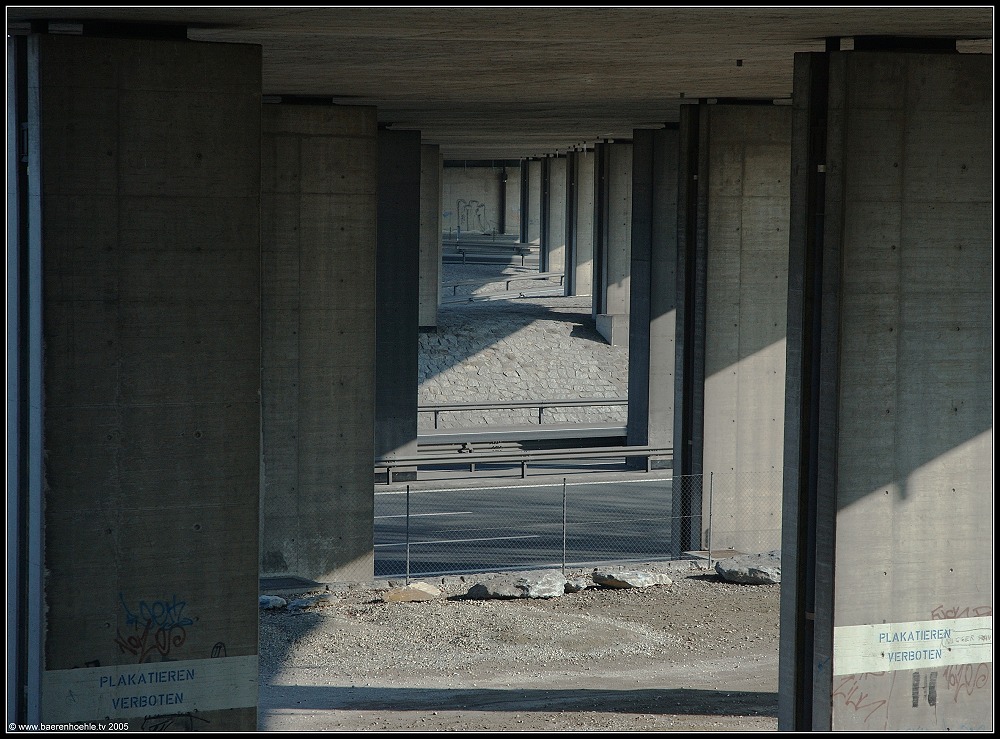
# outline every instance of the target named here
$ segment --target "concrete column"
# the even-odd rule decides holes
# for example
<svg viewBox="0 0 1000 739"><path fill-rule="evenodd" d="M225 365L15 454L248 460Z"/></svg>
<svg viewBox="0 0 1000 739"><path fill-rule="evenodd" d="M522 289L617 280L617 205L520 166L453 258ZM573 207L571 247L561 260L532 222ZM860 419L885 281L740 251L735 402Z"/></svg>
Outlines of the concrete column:
<svg viewBox="0 0 1000 739"><path fill-rule="evenodd" d="M756 552L780 548L780 508L778 490L782 470L787 303L791 107L751 105L710 105L706 108L708 177L705 376L704 385L704 471L713 474L712 493L716 509L727 513L713 521L712 547Z"/></svg>
<svg viewBox="0 0 1000 739"><path fill-rule="evenodd" d="M628 316L630 301L631 224L632 142L597 143L598 171L598 217L595 246L598 252L600 294L594 305L597 329L611 345L628 344Z"/></svg>
<svg viewBox="0 0 1000 739"><path fill-rule="evenodd" d="M532 159L525 162L526 174L526 193L524 197L527 205L526 222L526 233L522 234L522 241L529 244L539 245L541 236L541 224L542 160Z"/></svg>
<svg viewBox="0 0 1000 739"><path fill-rule="evenodd" d="M677 295L677 224L679 133L677 127L659 130L635 130L633 138L632 235L630 281L629 381L627 439L629 445L672 446L674 429L674 381L676 357L675 330Z"/></svg>
<svg viewBox="0 0 1000 739"><path fill-rule="evenodd" d="M260 446L260 347L259 244L261 53L259 46L54 36L29 36L32 96L30 140L36 142L29 165L42 238L44 373L44 551L44 611L37 626L43 635L40 721L54 724L124 720L134 729L199 727L219 731L256 730L257 678L258 513ZM136 685L152 670L164 683Z"/></svg>
<svg viewBox="0 0 1000 739"><path fill-rule="evenodd" d="M993 494L993 127L992 56L979 54L856 52L795 55L795 134L789 316L783 565L782 624L779 725L787 729L822 731L992 730Z"/></svg>
<svg viewBox="0 0 1000 739"><path fill-rule="evenodd" d="M264 577L295 576L323 582L370 580L374 575L372 519L373 513L372 476L375 375L376 113L374 107L263 105L261 205L263 445L260 570Z"/></svg>
<svg viewBox="0 0 1000 739"><path fill-rule="evenodd" d="M595 177L595 158L593 150L569 153L567 168L567 232L568 268L565 279L568 295L579 296L591 295L593 287L594 255Z"/></svg>
<svg viewBox="0 0 1000 739"><path fill-rule="evenodd" d="M683 172L681 202L685 212L685 238L695 242L686 246L680 279L684 287L684 340L681 354L678 420L684 427L675 436L675 467L681 475L705 474L704 491L697 480L687 494L702 497L701 510L707 513L710 496L716 511L726 511L712 520L711 547L756 552L777 549L780 544L780 506L777 492L782 468L790 149L791 108L768 105L701 105L684 120L689 124L697 117L697 130L684 131L689 153L697 136L697 164L689 164ZM700 537L694 531L689 546L707 547L709 521L702 519Z"/></svg>
<svg viewBox="0 0 1000 739"><path fill-rule="evenodd" d="M379 130L378 135L378 192L377 207L375 457L390 458L411 456L416 453L417 433L418 357L418 288L421 144L419 132ZM415 471L400 470L393 478L402 480L415 478Z"/></svg>
<svg viewBox="0 0 1000 739"><path fill-rule="evenodd" d="M704 426L705 326L707 241L706 234L708 192L707 159L700 154L707 146L707 128L702 123L707 104L687 104L680 107L679 126L677 237L677 271L675 337L676 344L672 505L672 530L671 541L674 557L703 546L703 470Z"/></svg>
<svg viewBox="0 0 1000 739"><path fill-rule="evenodd" d="M540 271L565 272L567 255L566 246L566 193L567 161L565 157L554 157L546 160L547 164L546 211L545 268L540 267Z"/></svg>
<svg viewBox="0 0 1000 739"><path fill-rule="evenodd" d="M506 212L503 233L509 235L520 235L521 213L521 194L522 180L520 167L507 166L504 171L505 198Z"/></svg>
<svg viewBox="0 0 1000 739"><path fill-rule="evenodd" d="M442 232L441 228L443 159L438 145L421 144L420 192L419 317L419 327L421 331L435 331L437 326L437 315L440 298L442 252Z"/></svg>

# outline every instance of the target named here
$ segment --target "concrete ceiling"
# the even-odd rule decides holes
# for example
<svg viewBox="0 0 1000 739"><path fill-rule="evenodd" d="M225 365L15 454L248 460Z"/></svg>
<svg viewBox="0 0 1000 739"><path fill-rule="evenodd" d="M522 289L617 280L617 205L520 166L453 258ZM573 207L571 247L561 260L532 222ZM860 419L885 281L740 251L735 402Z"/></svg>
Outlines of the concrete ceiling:
<svg viewBox="0 0 1000 739"><path fill-rule="evenodd" d="M504 159L555 154L605 138L630 138L634 128L650 128L678 120L680 105L702 99L736 98L790 101L794 53L825 50L827 39L839 39L846 50L857 37L885 36L959 39L959 51L992 53L993 6L905 7L451 7L7 7L8 29L18 32L29 19L66 22L49 29L74 33L74 24L87 20L153 24L184 24L191 40L259 44L263 50L263 92L265 96L314 96L327 102L377 106L379 121L396 129L420 129L424 143L440 144L446 159Z"/></svg>

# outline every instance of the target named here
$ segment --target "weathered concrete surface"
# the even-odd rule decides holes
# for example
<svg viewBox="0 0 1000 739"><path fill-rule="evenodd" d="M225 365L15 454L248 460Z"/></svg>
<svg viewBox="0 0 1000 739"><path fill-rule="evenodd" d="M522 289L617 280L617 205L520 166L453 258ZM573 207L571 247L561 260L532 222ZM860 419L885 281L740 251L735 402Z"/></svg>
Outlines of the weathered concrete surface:
<svg viewBox="0 0 1000 739"><path fill-rule="evenodd" d="M595 282L600 293L594 298L595 315L605 315L602 333L610 343L616 335L623 343L627 343L628 314L630 307L631 231L632 207L632 143L615 142L597 145L597 154L604 165L599 164L598 202L597 207L603 217L599 218L595 246L600 275L595 275Z"/></svg>
<svg viewBox="0 0 1000 739"><path fill-rule="evenodd" d="M437 311L440 300L440 286L442 255L442 234L441 230L442 204L443 158L437 145L421 144L420 192L419 281L419 309L418 322L421 330L436 328L437 322Z"/></svg>
<svg viewBox="0 0 1000 739"><path fill-rule="evenodd" d="M507 197L508 191L502 179L502 168L489 166L454 166L450 164L442 169L441 215L440 228L446 237L455 238L468 233L479 234L500 233L499 226L507 217L507 206L502 213L501 207ZM519 201L514 201L515 213L519 212ZM517 180L518 174L514 169L513 175Z"/></svg>
<svg viewBox="0 0 1000 739"><path fill-rule="evenodd" d="M595 159L594 151L571 152L568 156L568 177L571 183L567 190L567 197L572 200L571 204L572 222L567 223L568 234L567 247L570 252L567 276L568 295L579 296L592 295L594 276Z"/></svg>
<svg viewBox="0 0 1000 739"><path fill-rule="evenodd" d="M40 174L44 295L44 563L44 640L41 721L55 723L127 719L136 729L163 714L194 710L215 730L253 731L256 727L258 518L260 439L259 227L261 50L255 46L44 35L28 39L37 52L41 158L32 168ZM220 673L247 689L220 691L203 682L194 683L167 709L119 705L133 691L99 686L102 677L160 659Z"/></svg>
<svg viewBox="0 0 1000 739"><path fill-rule="evenodd" d="M566 272L566 225L567 161L566 157L554 157L546 160L547 166L547 173L545 233L542 246L545 251L545 267L541 270L562 273Z"/></svg>
<svg viewBox="0 0 1000 739"><path fill-rule="evenodd" d="M628 444L673 446L676 354L677 256L677 224L679 131L675 128L658 130L637 130L633 137L632 237L630 279L629 366Z"/></svg>
<svg viewBox="0 0 1000 739"><path fill-rule="evenodd" d="M260 572L262 576L295 575L321 581L365 580L373 577L372 490L375 324L376 117L373 107L266 105L262 109L263 128L262 239L262 384L263 453Z"/></svg>
<svg viewBox="0 0 1000 739"><path fill-rule="evenodd" d="M378 135L378 162L375 330L375 458L409 456L416 453L418 334L418 288L421 144L419 131L379 130ZM345 402L354 403L357 399L345 398Z"/></svg>
<svg viewBox="0 0 1000 739"><path fill-rule="evenodd" d="M522 194L522 199L526 201L526 232L520 237L523 242L536 245L540 244L541 229L542 161L535 159L526 161L525 166L526 193Z"/></svg>
<svg viewBox="0 0 1000 739"><path fill-rule="evenodd" d="M704 396L704 472L716 472L715 501L733 515L726 521L714 521L712 548L732 548L743 551L761 551L780 547L781 489L775 475L782 468L788 267L788 228L790 195L791 109L787 107L711 105L704 108L708 166L706 336ZM760 531L770 532L770 540L758 537Z"/></svg>
<svg viewBox="0 0 1000 739"><path fill-rule="evenodd" d="M829 56L828 141L823 265L825 285L822 324L838 330L823 348L824 392L833 406L819 417L820 438L817 597L817 633L829 635L835 660L846 642L840 628L860 624L891 624L930 621L959 628L972 617L992 614L993 563L983 556L993 543L993 311L992 57L957 54L834 53ZM928 730L993 729L992 669L979 658L957 667L931 660L895 666L883 663L885 673L864 688L886 703L865 720L842 695L838 685L818 680L816 705L832 703L831 729ZM936 673L937 683L978 676L960 690L950 681L946 697L933 702L921 691L915 698L909 688L916 674L922 687ZM820 643L815 660L826 658ZM906 690L892 688L903 678Z"/></svg>

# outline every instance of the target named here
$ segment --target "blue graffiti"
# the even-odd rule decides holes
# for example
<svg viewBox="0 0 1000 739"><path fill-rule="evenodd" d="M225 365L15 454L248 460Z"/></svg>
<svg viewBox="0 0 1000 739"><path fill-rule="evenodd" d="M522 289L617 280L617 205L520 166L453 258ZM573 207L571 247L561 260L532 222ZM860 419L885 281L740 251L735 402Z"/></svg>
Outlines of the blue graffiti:
<svg viewBox="0 0 1000 739"><path fill-rule="evenodd" d="M173 596L172 601L161 600L150 603L141 600L138 605L139 616L130 610L121 592L119 597L126 616L126 623L130 625L139 626L149 625L156 628L169 630L173 628L189 626L195 623L189 618L182 615L186 605L186 601L178 601L177 596Z"/></svg>

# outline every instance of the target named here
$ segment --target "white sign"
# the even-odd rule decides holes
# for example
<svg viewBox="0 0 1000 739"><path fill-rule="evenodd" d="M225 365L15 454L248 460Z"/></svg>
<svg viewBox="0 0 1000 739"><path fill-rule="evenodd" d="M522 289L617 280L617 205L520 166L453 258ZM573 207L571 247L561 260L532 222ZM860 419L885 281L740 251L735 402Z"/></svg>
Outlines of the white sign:
<svg viewBox="0 0 1000 739"><path fill-rule="evenodd" d="M834 628L833 675L853 674L992 662L992 644L993 622L992 616L900 623L892 623L838 627Z"/></svg>
<svg viewBox="0 0 1000 739"><path fill-rule="evenodd" d="M189 713L257 706L258 658L253 656L230 657L47 671L43 675L42 720L51 724Z"/></svg>

